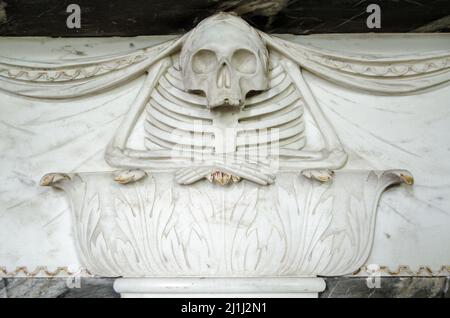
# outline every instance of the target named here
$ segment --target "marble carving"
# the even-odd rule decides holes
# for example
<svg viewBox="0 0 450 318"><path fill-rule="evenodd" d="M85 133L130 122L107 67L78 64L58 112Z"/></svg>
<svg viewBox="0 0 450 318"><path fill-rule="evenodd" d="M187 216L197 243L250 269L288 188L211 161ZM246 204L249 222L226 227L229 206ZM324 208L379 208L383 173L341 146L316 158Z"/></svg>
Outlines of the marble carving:
<svg viewBox="0 0 450 318"><path fill-rule="evenodd" d="M141 74L145 74L144 82L110 143L106 147L105 160L117 171L84 173L50 173L42 178L41 185L63 189L70 198L74 231L80 259L91 273L104 276L163 277L205 276L210 277L308 277L350 274L364 265L372 246L378 200L386 187L400 183L413 184L412 174L405 170L345 170L347 155L331 123L324 114L304 75L304 70L340 85L379 94L404 94L434 88L450 80L450 55L435 54L398 58L378 58L365 55L342 55L302 45L265 34L253 28L237 16L221 13L204 20L188 34L167 42L124 55L103 57L65 65L19 64L15 61L3 61L0 65L0 84L3 89L22 96L52 100L70 98L96 93L124 83Z"/></svg>
<svg viewBox="0 0 450 318"><path fill-rule="evenodd" d="M381 192L388 186L402 181L408 174L403 171L348 171L337 173L332 182L318 183L305 178L286 174L277 174L277 187L256 187L251 183L244 181L230 187L212 186L202 181L189 187L173 184L171 174L153 173L142 181L124 186L113 182L113 173L88 173L64 175L62 179L52 179L52 185L64 190L72 200L73 220L76 225L76 238L79 243L83 263L94 273L105 277L126 276L243 276L331 276L348 274L362 266L367 257L372 243L377 204Z"/></svg>

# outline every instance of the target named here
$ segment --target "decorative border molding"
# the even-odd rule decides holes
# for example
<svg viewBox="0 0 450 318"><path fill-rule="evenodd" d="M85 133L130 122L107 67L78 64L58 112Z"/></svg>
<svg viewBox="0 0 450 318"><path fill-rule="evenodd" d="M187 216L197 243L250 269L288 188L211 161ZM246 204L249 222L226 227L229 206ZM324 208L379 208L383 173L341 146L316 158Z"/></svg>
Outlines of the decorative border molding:
<svg viewBox="0 0 450 318"><path fill-rule="evenodd" d="M375 275L384 276L423 276L427 277L446 276L450 276L450 265L442 265L439 270L434 270L429 266L420 266L417 270L413 270L407 265L399 265L396 270L392 270L387 266L379 266L375 269L370 269L370 266L364 266L362 267L351 275L349 276L377 276Z"/></svg>
<svg viewBox="0 0 450 318"><path fill-rule="evenodd" d="M84 66L76 65L44 70L34 67L17 67L2 63L0 63L0 76L16 80L22 80L36 82L59 82L76 80L90 78L119 70L142 61L145 57L143 53L139 53L132 56L109 61L105 63L82 65Z"/></svg>
<svg viewBox="0 0 450 318"><path fill-rule="evenodd" d="M438 270L434 270L429 266L420 266L417 270L413 270L407 265L399 265L396 270L392 270L387 266L379 266L379 270L370 270L369 266L364 266L349 276L357 276L361 277L378 275L383 276L408 276L415 277L419 276L423 277L427 277L450 276L450 265L442 265ZM86 268L81 267L76 271L70 271L67 266L62 266L58 267L53 271L49 270L47 266L39 266L31 271L25 266L16 267L16 269L12 271L8 271L6 267L0 265L0 278L29 277L71 277L75 276L88 277L94 277L95 275L91 274Z"/></svg>
<svg viewBox="0 0 450 318"><path fill-rule="evenodd" d="M322 54L312 53L310 54L305 54L307 58L313 61L327 66L340 71L345 71L356 74L371 76L384 76L388 77L420 75L438 71L444 70L450 67L450 57L444 56L434 58L423 59L418 62L414 60L405 60L393 61L389 64L375 61L371 64L356 61L348 62L345 58L341 58L334 56L329 56Z"/></svg>
<svg viewBox="0 0 450 318"><path fill-rule="evenodd" d="M47 266L37 266L34 270L30 271L27 266L19 266L21 267L16 267L16 269L12 271L8 271L6 267L0 267L0 278L15 277L72 277L76 276L85 277L94 277L87 269L81 267L76 271L70 271L68 266L62 266L58 267L53 271L49 270Z"/></svg>

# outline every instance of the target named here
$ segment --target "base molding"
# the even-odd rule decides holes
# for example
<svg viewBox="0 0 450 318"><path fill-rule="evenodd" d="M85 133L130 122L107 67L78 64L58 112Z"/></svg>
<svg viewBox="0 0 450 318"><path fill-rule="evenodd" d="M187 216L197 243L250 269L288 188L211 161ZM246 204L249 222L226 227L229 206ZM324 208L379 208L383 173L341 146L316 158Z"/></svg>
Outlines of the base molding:
<svg viewBox="0 0 450 318"><path fill-rule="evenodd" d="M317 298L319 292L325 291L325 279L314 277L168 277L166 278L119 278L114 283L114 290L121 294L121 298Z"/></svg>

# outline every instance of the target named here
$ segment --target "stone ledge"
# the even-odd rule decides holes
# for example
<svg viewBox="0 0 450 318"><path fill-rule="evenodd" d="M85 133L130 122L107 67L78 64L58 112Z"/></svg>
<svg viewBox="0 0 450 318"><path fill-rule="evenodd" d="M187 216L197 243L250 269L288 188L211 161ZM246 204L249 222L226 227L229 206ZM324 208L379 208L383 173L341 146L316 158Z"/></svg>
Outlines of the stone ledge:
<svg viewBox="0 0 450 318"><path fill-rule="evenodd" d="M380 277L380 288L367 288L367 279L362 277L330 277L325 279L327 287L324 292L319 294L319 298L450 298L449 286L450 284L450 277ZM118 298L119 294L114 291L113 286L114 278L83 278L79 281L63 278L4 278L0 280L0 298L19 298L23 297L30 298L36 297L41 298ZM68 286L79 286L79 288L69 288Z"/></svg>

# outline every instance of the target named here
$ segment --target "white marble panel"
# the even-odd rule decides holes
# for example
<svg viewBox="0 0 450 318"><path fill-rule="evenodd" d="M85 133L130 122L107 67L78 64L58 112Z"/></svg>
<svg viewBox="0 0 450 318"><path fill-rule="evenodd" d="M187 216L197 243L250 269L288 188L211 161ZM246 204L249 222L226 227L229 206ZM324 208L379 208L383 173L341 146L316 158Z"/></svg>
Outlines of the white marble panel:
<svg viewBox="0 0 450 318"><path fill-rule="evenodd" d="M346 168L383 170L399 168L411 170L417 183L412 187L402 186L390 189L382 197L379 207L373 249L367 264L378 264L396 270L399 265L408 266L413 270L425 265L438 272L441 267L450 265L450 164L450 86L444 86L431 91L405 96L376 96L343 88L307 73L306 77L319 103L334 127L349 156ZM52 269L65 265L75 272L80 265L76 254L67 199L62 192L38 186L39 180L45 173L58 171L65 172L107 171L112 169L104 162L105 149L144 79L139 78L105 93L69 101L48 102L16 97L0 92L0 241L0 266L12 273L16 267L25 266L30 272L40 265ZM0 38L0 55L12 58L40 60L68 60L121 52L158 43L169 37L140 37L136 38L79 39ZM337 35L297 37L299 43L341 51L376 53L389 51L395 53L427 52L450 49L449 35Z"/></svg>

